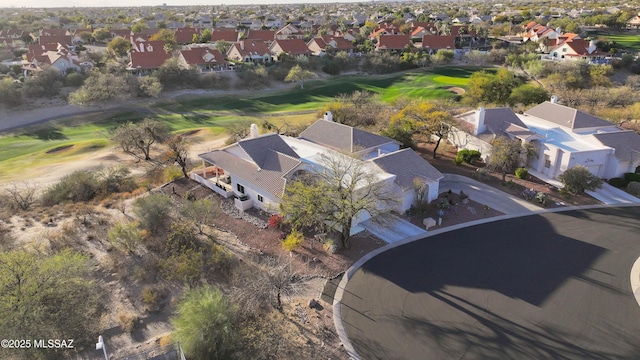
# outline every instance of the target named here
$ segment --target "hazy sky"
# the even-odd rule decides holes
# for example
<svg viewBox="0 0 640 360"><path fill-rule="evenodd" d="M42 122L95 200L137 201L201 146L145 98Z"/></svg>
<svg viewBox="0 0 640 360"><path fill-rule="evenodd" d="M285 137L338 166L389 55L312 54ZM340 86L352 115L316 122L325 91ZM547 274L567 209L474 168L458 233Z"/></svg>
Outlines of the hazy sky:
<svg viewBox="0 0 640 360"><path fill-rule="evenodd" d="M74 7L121 7L144 6L158 6L165 3L169 6L206 5L218 5L222 4L231 5L289 3L323 3L336 2L338 1L318 0L218 0L211 1L203 0L0 0L0 8L23 7L29 8ZM349 2L349 0L341 0L338 2Z"/></svg>

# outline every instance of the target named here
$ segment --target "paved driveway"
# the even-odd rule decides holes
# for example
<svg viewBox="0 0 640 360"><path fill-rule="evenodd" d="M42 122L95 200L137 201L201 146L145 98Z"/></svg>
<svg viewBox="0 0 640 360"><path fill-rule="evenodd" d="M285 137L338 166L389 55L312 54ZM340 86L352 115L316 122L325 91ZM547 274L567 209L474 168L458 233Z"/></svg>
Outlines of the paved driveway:
<svg viewBox="0 0 640 360"><path fill-rule="evenodd" d="M362 359L583 359L640 358L640 308L632 293L629 278L631 267L640 254L640 207L626 207L568 211L527 216L483 224L433 236L391 249L369 260L353 274L344 288L340 310L346 335Z"/></svg>
<svg viewBox="0 0 640 360"><path fill-rule="evenodd" d="M612 205L629 204L640 204L640 198L636 197L610 185L606 183L603 183L601 188L600 188L595 191L586 191L586 193L600 201L606 204Z"/></svg>
<svg viewBox="0 0 640 360"><path fill-rule="evenodd" d="M527 214L533 212L537 212L542 211L540 207L532 203L520 198L511 195L473 179L463 176L455 174L444 174L444 178L440 182L439 188L440 192L444 192L450 189L457 194L461 189L474 201L487 205L505 214Z"/></svg>
<svg viewBox="0 0 640 360"><path fill-rule="evenodd" d="M393 243L412 238L416 239L427 235L425 229L418 227L407 221L396 216L388 215L389 218L382 222L377 222L370 220L363 222L360 226L372 233L387 243Z"/></svg>

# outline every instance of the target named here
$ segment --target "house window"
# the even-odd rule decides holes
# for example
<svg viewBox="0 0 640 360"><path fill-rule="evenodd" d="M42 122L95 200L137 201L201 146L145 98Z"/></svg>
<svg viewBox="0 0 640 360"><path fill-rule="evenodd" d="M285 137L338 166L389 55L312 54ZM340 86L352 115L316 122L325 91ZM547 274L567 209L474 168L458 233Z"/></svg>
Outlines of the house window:
<svg viewBox="0 0 640 360"><path fill-rule="evenodd" d="M264 200L263 196L258 194L257 197L258 201L260 202L264 202Z"/></svg>
<svg viewBox="0 0 640 360"><path fill-rule="evenodd" d="M238 183L237 186L237 191L243 194L245 194L245 190L244 186Z"/></svg>
<svg viewBox="0 0 640 360"><path fill-rule="evenodd" d="M563 52L567 52L567 48L563 48L562 51Z"/></svg>
<svg viewBox="0 0 640 360"><path fill-rule="evenodd" d="M544 164L545 168L550 168L551 166L551 164L550 159L548 155L545 155L544 161L546 162Z"/></svg>

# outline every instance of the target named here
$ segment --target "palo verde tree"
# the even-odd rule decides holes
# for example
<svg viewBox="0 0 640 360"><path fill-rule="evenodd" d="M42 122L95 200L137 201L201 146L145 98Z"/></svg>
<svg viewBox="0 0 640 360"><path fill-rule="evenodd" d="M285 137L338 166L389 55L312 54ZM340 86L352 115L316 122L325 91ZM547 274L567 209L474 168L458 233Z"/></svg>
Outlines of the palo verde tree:
<svg viewBox="0 0 640 360"><path fill-rule="evenodd" d="M91 279L89 260L87 256L69 250L65 250L51 255L20 250L0 253L0 337L12 339L41 339L52 338L67 339L72 338L76 340L76 347L82 342L97 337L96 319L100 316L99 297L99 289ZM0 355L4 359L12 356ZM23 351L18 357L25 356Z"/></svg>
<svg viewBox="0 0 640 360"><path fill-rule="evenodd" d="M529 143L523 146L520 139L511 139L507 137L501 136L494 139L491 152L487 166L489 170L502 173L502 181L505 181L506 174L512 172L517 168L520 167L525 160L536 154L533 146Z"/></svg>
<svg viewBox="0 0 640 360"><path fill-rule="evenodd" d="M388 128L385 133L391 135L395 134L402 135L402 139L397 139L406 141L406 135L404 135L407 131L412 132L413 138L417 137L421 140L426 141L430 141L434 136L436 139L436 144L433 151L433 158L436 158L438 148L442 140L448 136L451 131L451 126L453 119L451 114L439 108L434 102L413 102L408 104L396 114L392 117ZM409 147L414 147L415 143L411 142ZM402 131L394 131L394 128L402 129Z"/></svg>
<svg viewBox="0 0 640 360"><path fill-rule="evenodd" d="M168 134L168 127L163 123L157 120L151 118L147 118L139 123L128 122L117 127L112 134L112 140L126 153L139 159L147 160L151 160L151 151L154 144L162 142Z"/></svg>
<svg viewBox="0 0 640 360"><path fill-rule="evenodd" d="M318 171L311 175L300 178L287 186L281 205L283 214L292 227L297 228L311 227L320 228L327 226L331 228L339 228L341 232L341 240L344 247L349 248L350 231L355 217L364 213L368 213L372 219L379 219L395 204L396 200L389 190L361 160L340 154L321 154Z"/></svg>
<svg viewBox="0 0 640 360"><path fill-rule="evenodd" d="M176 315L171 321L175 329L174 335L183 348L185 353L190 359L203 360L230 359L233 354L238 340L238 336L235 324L236 316L234 307L219 289L207 286L189 289L178 305Z"/></svg>
<svg viewBox="0 0 640 360"><path fill-rule="evenodd" d="M285 79L286 82L297 82L300 84L300 88L303 89L305 79L306 80L315 78L318 76L314 72L307 70L302 69L299 65L295 65L289 72Z"/></svg>

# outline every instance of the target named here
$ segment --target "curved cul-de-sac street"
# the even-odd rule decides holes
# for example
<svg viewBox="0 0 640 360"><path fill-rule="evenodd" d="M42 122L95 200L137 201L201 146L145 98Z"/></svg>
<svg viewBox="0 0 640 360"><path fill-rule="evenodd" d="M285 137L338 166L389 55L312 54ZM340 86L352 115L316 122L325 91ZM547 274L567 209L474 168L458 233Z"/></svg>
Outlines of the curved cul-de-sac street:
<svg viewBox="0 0 640 360"><path fill-rule="evenodd" d="M633 265L640 255L640 206L569 211L534 215L492 222L439 234L388 250L366 262L352 275L343 291L341 308L342 322L350 343L362 359L640 359L640 307L634 296L630 276Z"/></svg>

